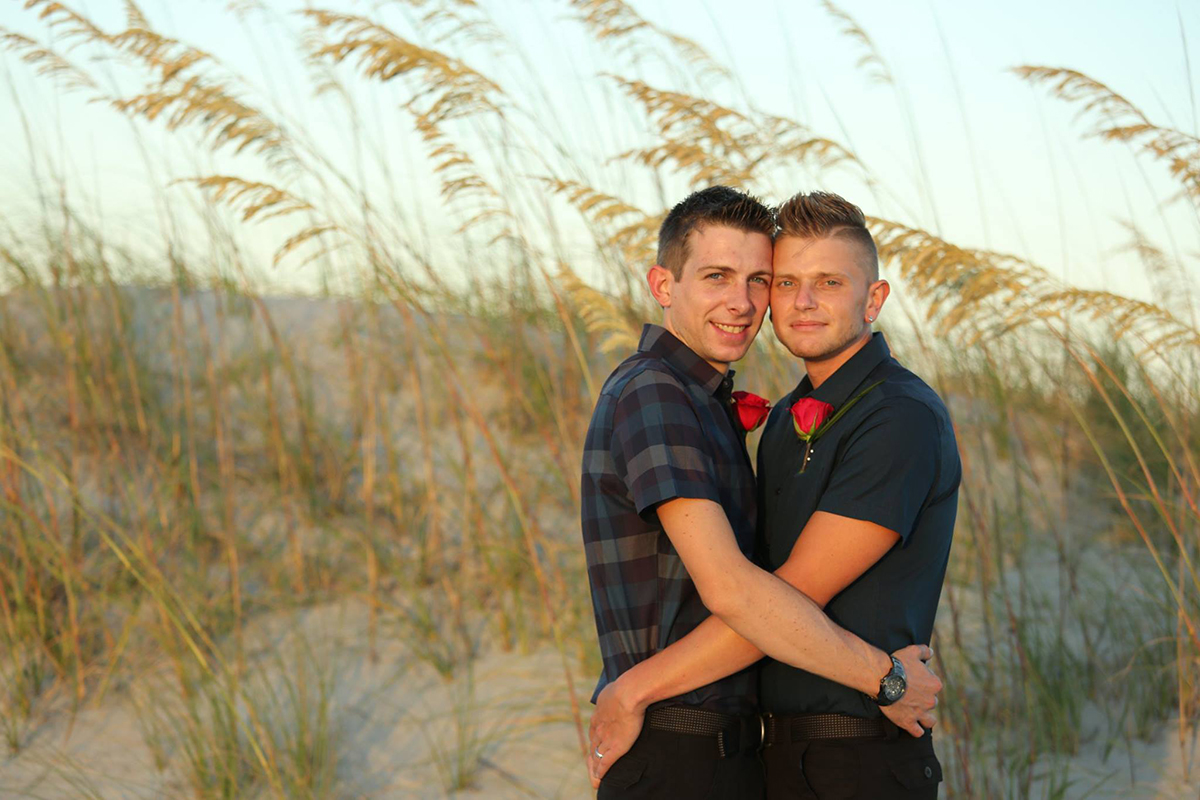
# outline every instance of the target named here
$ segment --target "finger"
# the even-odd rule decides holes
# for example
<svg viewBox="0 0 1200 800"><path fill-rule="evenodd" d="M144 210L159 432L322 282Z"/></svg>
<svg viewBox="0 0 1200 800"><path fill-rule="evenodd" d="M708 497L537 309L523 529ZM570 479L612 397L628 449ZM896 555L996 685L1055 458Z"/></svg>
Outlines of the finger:
<svg viewBox="0 0 1200 800"><path fill-rule="evenodd" d="M589 752L587 759L587 763L589 778L593 789L598 788L599 784L599 776L597 772L597 765L593 754Z"/></svg>
<svg viewBox="0 0 1200 800"><path fill-rule="evenodd" d="M914 720L906 725L905 729L908 733L916 738L920 738L925 735L925 731L922 727L919 721Z"/></svg>
<svg viewBox="0 0 1200 800"><path fill-rule="evenodd" d="M597 777L598 781L604 777L604 776L611 767L615 759L611 760L608 757L598 762Z"/></svg>
<svg viewBox="0 0 1200 800"><path fill-rule="evenodd" d="M927 730L931 730L937 725L937 718L932 712L927 712L919 717L919 722L922 727Z"/></svg>
<svg viewBox="0 0 1200 800"><path fill-rule="evenodd" d="M933 651L928 645L919 645L919 659L923 662L929 662L933 657Z"/></svg>

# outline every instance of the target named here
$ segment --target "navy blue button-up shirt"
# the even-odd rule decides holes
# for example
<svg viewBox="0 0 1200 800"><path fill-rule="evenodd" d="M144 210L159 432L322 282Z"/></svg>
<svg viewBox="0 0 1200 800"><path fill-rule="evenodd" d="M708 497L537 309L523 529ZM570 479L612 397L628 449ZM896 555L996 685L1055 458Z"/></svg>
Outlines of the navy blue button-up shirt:
<svg viewBox="0 0 1200 800"><path fill-rule="evenodd" d="M868 343L815 390L807 377L771 411L758 451L759 511L763 524L758 557L772 572L784 564L805 525L816 510L871 522L898 533L902 541L827 604L825 611L835 623L888 653L914 643L929 643L948 559L956 513L961 467L951 422L944 403L928 385L893 358L882 334L876 332ZM872 718L882 713L873 700L852 689L768 658L762 662L760 691L763 710L779 713L837 713ZM813 444L807 468L800 472L804 446L795 433L788 408L800 398L810 396L839 408L881 380Z"/></svg>

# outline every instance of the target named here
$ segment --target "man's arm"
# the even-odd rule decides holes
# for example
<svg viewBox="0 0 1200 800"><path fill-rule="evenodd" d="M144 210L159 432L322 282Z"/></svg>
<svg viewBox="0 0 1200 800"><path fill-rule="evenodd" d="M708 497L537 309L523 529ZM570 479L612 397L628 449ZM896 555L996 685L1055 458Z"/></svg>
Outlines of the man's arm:
<svg viewBox="0 0 1200 800"><path fill-rule="evenodd" d="M601 693L592 720L592 746L606 755L595 763L595 781L636 739L645 709L652 703L693 690L751 665L765 653L741 635L710 606L715 614L677 642L631 668ZM816 511L798 539L788 559L774 575L811 598L812 605L821 608L881 558L901 537L895 532L876 524ZM834 625L823 613L819 615L824 624L815 626L819 634L830 634L833 643L809 640L810 648L795 648L791 635L781 637L769 617L762 616L769 648L789 652L784 658L767 651L774 658L861 690L874 697L879 679L890 667L890 659L865 677L871 684L857 687L846 679L855 677L835 660L811 662L811 653L829 646L835 659L842 642L855 654L868 645ZM927 646L910 647L898 652L911 682L903 700L883 710L895 723L917 736L936 721L930 712L942 683L922 663L930 656ZM754 617L753 591L743 591L745 602ZM722 586L715 591L736 593L738 589ZM700 579L692 573L707 604ZM659 513L670 537L672 528ZM679 551L690 571L688 557ZM736 599L730 604L741 609Z"/></svg>
<svg viewBox="0 0 1200 800"><path fill-rule="evenodd" d="M763 571L743 556L722 508L712 501L681 498L660 505L658 512L661 523L683 561L707 609L772 658L873 695L877 693L880 679L891 669L890 656L834 624L812 600L798 592L779 577Z"/></svg>
<svg viewBox="0 0 1200 800"><path fill-rule="evenodd" d="M614 684L614 698L626 709L640 712L654 702L688 692L745 668L761 658L764 652L736 632L718 616L712 616L677 642L627 671ZM897 533L872 523L816 511L798 539L787 561L774 574L805 595L821 608L887 553L900 538ZM873 696L878 688L877 682L867 693ZM825 675L840 682L840 675ZM822 674L815 669L807 671Z"/></svg>

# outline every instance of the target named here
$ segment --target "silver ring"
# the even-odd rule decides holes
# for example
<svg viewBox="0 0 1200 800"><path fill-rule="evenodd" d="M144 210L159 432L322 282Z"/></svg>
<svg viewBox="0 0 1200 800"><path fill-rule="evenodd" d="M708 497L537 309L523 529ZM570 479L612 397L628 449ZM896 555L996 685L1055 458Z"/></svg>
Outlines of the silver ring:
<svg viewBox="0 0 1200 800"><path fill-rule="evenodd" d="M594 755L599 759L601 759L605 756L597 749L599 748L594 748Z"/></svg>

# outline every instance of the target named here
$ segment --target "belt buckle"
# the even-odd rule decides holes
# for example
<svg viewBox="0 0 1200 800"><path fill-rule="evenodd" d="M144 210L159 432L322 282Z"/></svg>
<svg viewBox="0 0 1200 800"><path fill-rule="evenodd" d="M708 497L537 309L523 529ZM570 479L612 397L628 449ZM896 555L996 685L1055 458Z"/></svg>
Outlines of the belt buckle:
<svg viewBox="0 0 1200 800"><path fill-rule="evenodd" d="M768 737L768 720L773 718L772 712L765 712L757 715L760 726L760 739L757 751L761 753L765 748L769 746Z"/></svg>

